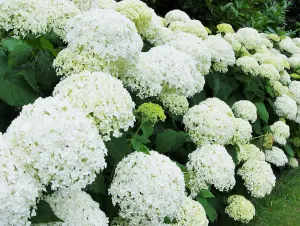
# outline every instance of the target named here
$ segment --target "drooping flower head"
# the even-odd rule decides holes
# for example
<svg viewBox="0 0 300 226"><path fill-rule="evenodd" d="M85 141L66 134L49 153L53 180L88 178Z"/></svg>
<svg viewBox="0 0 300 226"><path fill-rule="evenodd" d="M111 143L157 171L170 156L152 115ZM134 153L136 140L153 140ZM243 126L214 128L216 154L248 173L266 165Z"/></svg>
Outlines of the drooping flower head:
<svg viewBox="0 0 300 226"><path fill-rule="evenodd" d="M287 95L284 94L278 97L277 97L274 103L275 112L279 117L283 117L288 119L293 120L296 118L297 112L297 105L295 101Z"/></svg>
<svg viewBox="0 0 300 226"><path fill-rule="evenodd" d="M167 24L169 24L176 21L186 22L190 21L190 17L184 12L180 10L172 10L168 12L165 16L166 25Z"/></svg>
<svg viewBox="0 0 300 226"><path fill-rule="evenodd" d="M289 53L292 54L300 53L300 47L297 46L290 37L285 37L284 39L279 42L279 45L280 49Z"/></svg>
<svg viewBox="0 0 300 226"><path fill-rule="evenodd" d="M238 158L239 162L245 162L250 159L254 159L262 161L265 161L265 156L264 152L263 152L258 148L254 145L252 144L248 144L240 145L239 143L239 147Z"/></svg>
<svg viewBox="0 0 300 226"><path fill-rule="evenodd" d="M241 118L245 120L247 120L253 123L256 121L257 117L257 109L255 105L251 102L246 100L243 100L235 102L233 106L232 105L232 109L236 117Z"/></svg>
<svg viewBox="0 0 300 226"><path fill-rule="evenodd" d="M168 28L174 32L183 32L190 33L202 39L206 39L208 35L208 34L205 28L199 20L189 20L185 22L179 21L175 21L171 23L170 24Z"/></svg>
<svg viewBox="0 0 300 226"><path fill-rule="evenodd" d="M275 165L279 167L279 166L283 166L288 163L288 160L283 150L274 146L273 145L272 149L269 149L265 151L265 153L266 161Z"/></svg>
<svg viewBox="0 0 300 226"><path fill-rule="evenodd" d="M262 45L262 38L257 30L253 28L242 28L238 30L235 35L238 41L249 50L250 50L258 48Z"/></svg>
<svg viewBox="0 0 300 226"><path fill-rule="evenodd" d="M255 76L258 75L259 71L259 65L257 61L254 57L248 56L244 56L237 59L236 64L237 66L241 67L241 68L246 74L250 73L250 74Z"/></svg>
<svg viewBox="0 0 300 226"><path fill-rule="evenodd" d="M278 121L272 125L271 124L270 129L273 135L275 142L276 142L281 145L285 145L286 144L286 140L289 138L290 134L290 130L289 126L284 123L286 122Z"/></svg>

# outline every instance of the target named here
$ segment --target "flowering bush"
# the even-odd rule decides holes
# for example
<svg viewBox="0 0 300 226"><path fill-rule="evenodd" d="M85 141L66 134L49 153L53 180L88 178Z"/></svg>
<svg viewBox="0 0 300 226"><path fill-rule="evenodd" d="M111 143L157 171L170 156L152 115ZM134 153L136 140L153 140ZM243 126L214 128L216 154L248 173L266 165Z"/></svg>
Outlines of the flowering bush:
<svg viewBox="0 0 300 226"><path fill-rule="evenodd" d="M213 33L197 20L192 20L189 15L179 10L170 11L163 17L158 16L155 11L139 0L99 0L93 1L71 0L1 0L0 5L0 28L1 32L0 55L0 114L6 122L1 126L0 151L0 225L106 225L206 225L225 215L243 223L250 222L256 213L252 202L271 193L276 183L276 178L284 168L297 167L300 154L299 130L300 116L300 39L262 33L248 26L235 31L230 24L223 23L215 26L217 33Z"/></svg>

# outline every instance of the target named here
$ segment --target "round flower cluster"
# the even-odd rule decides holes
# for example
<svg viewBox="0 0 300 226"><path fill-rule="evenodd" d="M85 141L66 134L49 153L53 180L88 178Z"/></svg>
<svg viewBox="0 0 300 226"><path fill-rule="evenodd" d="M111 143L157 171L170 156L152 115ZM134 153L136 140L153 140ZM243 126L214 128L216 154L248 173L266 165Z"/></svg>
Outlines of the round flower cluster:
<svg viewBox="0 0 300 226"><path fill-rule="evenodd" d="M288 119L293 120L296 118L297 112L297 105L295 101L287 95L284 94L278 97L277 97L274 103L275 112L279 117L283 117Z"/></svg>
<svg viewBox="0 0 300 226"><path fill-rule="evenodd" d="M298 46L300 49L300 38L294 38L292 39L296 46Z"/></svg>
<svg viewBox="0 0 300 226"><path fill-rule="evenodd" d="M250 73L250 74L255 76L258 75L259 71L259 65L257 61L254 57L248 56L244 56L242 57L237 59L236 64L238 67L242 67L241 68L246 74Z"/></svg>
<svg viewBox="0 0 300 226"><path fill-rule="evenodd" d="M243 119L239 118L233 118L234 128L234 133L233 138L232 140L233 144L245 144L249 142L252 137L252 127L249 122Z"/></svg>
<svg viewBox="0 0 300 226"><path fill-rule="evenodd" d="M255 215L255 208L252 203L243 196L239 195L233 195L228 198L228 205L225 210L226 213L232 218L236 221L239 221L246 224L251 220L252 220Z"/></svg>
<svg viewBox="0 0 300 226"><path fill-rule="evenodd" d="M208 106L209 107L216 108L223 112L227 115L232 117L234 116L233 112L229 106L223 101L217 98L213 97L214 98L208 98L202 102L204 104Z"/></svg>
<svg viewBox="0 0 300 226"><path fill-rule="evenodd" d="M179 50L188 54L193 57L194 61L195 60L198 71L203 75L204 75L208 74L210 69L211 63L211 56L210 52L208 48L201 39L191 34L182 32L179 32L170 37L170 40L165 44L171 46L172 46L178 50Z"/></svg>
<svg viewBox="0 0 300 226"><path fill-rule="evenodd" d="M185 195L184 194L185 190L184 177L179 167L167 157L151 150L149 155L139 152L135 152L127 156L117 165L112 183L109 191L114 205L119 204L120 208L119 216L130 220L131 225L147 225L148 221L155 226L163 223L165 217L172 219L176 217L179 210L183 203Z"/></svg>
<svg viewBox="0 0 300 226"><path fill-rule="evenodd" d="M297 159L295 158L290 158L288 162L288 165L294 168L297 168L299 164Z"/></svg>
<svg viewBox="0 0 300 226"><path fill-rule="evenodd" d="M279 167L279 166L283 166L288 163L288 160L283 150L274 146L273 146L271 150L269 150L269 149L265 151L265 155L266 161L275 165Z"/></svg>
<svg viewBox="0 0 300 226"><path fill-rule="evenodd" d="M116 1L114 0L72 0L77 6L80 10L84 12L85 11L89 11L89 10L98 8L105 9L114 9L116 5Z"/></svg>
<svg viewBox="0 0 300 226"><path fill-rule="evenodd" d="M22 162L29 170L31 174L39 178L40 183L44 185L51 185L51 189L65 188L78 189L83 188L88 184L92 183L98 173L106 167L105 156L107 151L97 129L91 120L87 118L85 114L77 109L73 108L70 103L58 98L49 97L45 99L40 98L36 100L34 104L30 104L24 107L19 117L12 122L5 135L7 139L11 144L12 152L18 161Z"/></svg>
<svg viewBox="0 0 300 226"><path fill-rule="evenodd" d="M300 53L300 47L299 47L295 44L291 38L287 37L285 38L279 42L279 45L280 49L289 53L292 54Z"/></svg>
<svg viewBox="0 0 300 226"><path fill-rule="evenodd" d="M259 67L258 72L259 70L259 76L261 76L261 77L269 79L271 82L274 81L276 81L280 79L280 75L277 69L271 64L261 64Z"/></svg>
<svg viewBox="0 0 300 226"><path fill-rule="evenodd" d="M33 177L25 172L25 168L23 168L11 154L9 149L9 145L4 139L0 132L0 185L1 189L0 196L0 224L9 226L22 225L29 225L30 223L27 219L34 215L36 207L36 199L38 196L41 188L37 180Z"/></svg>
<svg viewBox="0 0 300 226"><path fill-rule="evenodd" d="M59 218L65 222L61 224L57 223L47 224L40 224L40 226L45 225L49 226L54 225L52 226L65 225L91 225L104 226L108 226L108 219L105 214L105 213L100 210L98 203L93 200L88 194L82 191L70 191L67 195L60 191L56 191L56 192L49 196L44 199L49 203L49 204L55 215Z"/></svg>
<svg viewBox="0 0 300 226"><path fill-rule="evenodd" d="M61 81L55 88L53 95L67 100L75 107L81 109L94 120L104 140L109 140L110 136L119 137L122 135L122 131L126 131L131 127L133 127L135 119L133 112L135 105L131 98L130 94L128 92L123 86L121 81L109 75L99 72L91 73L86 71L79 74L75 74Z"/></svg>
<svg viewBox="0 0 300 226"><path fill-rule="evenodd" d="M179 216L178 222L173 225L178 226L208 226L209 221L206 217L206 215L205 211L203 207L199 202L195 201L188 197L185 197L183 204L180 209L178 214Z"/></svg>
<svg viewBox="0 0 300 226"><path fill-rule="evenodd" d="M224 34L229 33L234 33L234 31L231 25L230 24L222 23L223 24L218 24L217 27L217 31L220 33L226 33Z"/></svg>
<svg viewBox="0 0 300 226"><path fill-rule="evenodd" d="M47 1L41 0L2 0L0 3L0 28L7 31L11 31L14 36L21 37L25 37L31 34L38 36L47 33L47 26L48 6Z"/></svg>
<svg viewBox="0 0 300 226"><path fill-rule="evenodd" d="M246 100L240 100L242 101L238 101L233 104L232 109L234 113L235 116L239 118L250 121L252 123L254 123L256 121L257 117L257 109L255 105L251 102Z"/></svg>
<svg viewBox="0 0 300 226"><path fill-rule="evenodd" d="M69 20L66 26L66 39L69 45L64 51L60 52L54 62L55 67L59 76L66 76L75 73L81 72L80 68L87 70L91 67L92 71L98 70L118 76L119 73L121 73L136 62L136 59L142 48L143 44L141 39L137 32L134 23L120 13L111 10L96 9L80 14ZM76 61L70 56L81 54L80 56L75 57ZM91 62L88 62L89 58L93 58ZM93 68L94 63L98 68ZM79 65L75 64L80 61ZM81 65L89 65L84 67Z"/></svg>
<svg viewBox="0 0 300 226"><path fill-rule="evenodd" d="M163 93L158 96L160 97L158 97L162 104L164 108L169 110L172 114L177 115L183 115L188 111L189 105L187 98L185 96L170 92L163 92Z"/></svg>
<svg viewBox="0 0 300 226"><path fill-rule="evenodd" d="M265 154L258 148L254 145L252 144L248 144L240 145L239 143L239 147L238 158L239 162L245 162L250 159L256 159L261 161L265 161Z"/></svg>
<svg viewBox="0 0 300 226"><path fill-rule="evenodd" d="M286 139L288 139L290 135L290 130L289 126L285 124L285 123L281 121L276 121L272 126L271 124L270 129L273 135L275 142L277 142L279 144L284 146L286 143Z"/></svg>
<svg viewBox="0 0 300 226"><path fill-rule="evenodd" d="M300 104L300 81L292 81L289 85L289 89L291 93L293 98L297 103L298 104Z"/></svg>
<svg viewBox="0 0 300 226"><path fill-rule="evenodd" d="M225 73L228 71L228 66L233 66L235 63L235 54L233 49L229 43L224 39L220 36L218 35L212 36L214 35L209 35L208 38L204 40L204 44L210 49L212 58L212 61L216 63L213 66L215 70L220 72Z"/></svg>
<svg viewBox="0 0 300 226"><path fill-rule="evenodd" d="M257 198L261 198L268 194L270 194L272 190L275 185L276 179L275 175L274 175L271 167L267 162L258 160L256 159L248 159L242 166L238 171L237 174L241 176L244 181L244 184L252 196Z"/></svg>
<svg viewBox="0 0 300 226"><path fill-rule="evenodd" d="M170 24L168 28L174 32L174 33L179 32L184 32L192 34L202 39L206 39L208 35L208 34L205 28L199 20L189 20L185 22L179 21L175 21L171 23Z"/></svg>
<svg viewBox="0 0 300 226"><path fill-rule="evenodd" d="M262 43L262 38L256 29L252 28L242 28L238 30L235 35L238 41L249 50L255 49L261 47Z"/></svg>
<svg viewBox="0 0 300 226"><path fill-rule="evenodd" d="M217 145L203 145L188 156L189 160L186 165L188 172L189 176L188 187L190 188L192 196L196 196L198 192L202 189L207 189L211 184L217 189L221 191L227 191L233 188L236 182L234 176L235 172L235 165L231 157L223 146Z"/></svg>
<svg viewBox="0 0 300 226"><path fill-rule="evenodd" d="M149 26L150 23L152 18L152 9L151 9L143 2L139 0L121 0L123 1L117 3L116 6L116 11L119 12L128 18L133 22L134 22L136 27L139 32Z"/></svg>
<svg viewBox="0 0 300 226"><path fill-rule="evenodd" d="M282 83L278 81L272 81L270 84L272 88L275 95L276 96L280 96L284 94L289 95L291 95L291 93L289 89L289 87L282 85Z"/></svg>
<svg viewBox="0 0 300 226"><path fill-rule="evenodd" d="M133 90L137 92L138 96L142 98L159 95L163 89L163 87L174 90L179 94L189 97L203 90L204 82L204 77L197 71L195 62L191 56L170 46L164 45L165 46L154 47L149 51L141 54L136 66L128 70L125 75L121 77L124 83Z"/></svg>
<svg viewBox="0 0 300 226"><path fill-rule="evenodd" d="M165 16L165 20L167 25L173 22L177 21L186 22L190 21L190 17L184 12L180 10L172 10L168 12Z"/></svg>
<svg viewBox="0 0 300 226"><path fill-rule="evenodd" d="M289 85L291 82L291 78L287 71L285 70L281 72L280 73L280 79L279 81L284 85Z"/></svg>
<svg viewBox="0 0 300 226"><path fill-rule="evenodd" d="M204 103L200 103L200 104L193 107L189 109L183 118L183 122L186 130L189 134L192 140L199 146L210 143L215 144L220 144L222 145L229 144L234 134L234 129L233 118L219 108L215 106L210 106Z"/></svg>
<svg viewBox="0 0 300 226"><path fill-rule="evenodd" d="M139 108L135 111L136 113L137 114L141 116L142 123L143 122L152 122L150 123L155 124L159 121L164 121L166 118L164 111L160 105L149 102L150 103L144 103L138 107Z"/></svg>

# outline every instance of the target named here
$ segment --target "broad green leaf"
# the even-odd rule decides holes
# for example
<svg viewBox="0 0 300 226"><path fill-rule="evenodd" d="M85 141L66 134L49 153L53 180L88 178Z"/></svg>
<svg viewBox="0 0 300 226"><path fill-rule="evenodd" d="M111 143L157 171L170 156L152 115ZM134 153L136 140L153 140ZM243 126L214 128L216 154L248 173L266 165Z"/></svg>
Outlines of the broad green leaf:
<svg viewBox="0 0 300 226"><path fill-rule="evenodd" d="M140 152L142 152L146 154L150 154L149 149L143 144L134 139L131 139L131 143L134 150Z"/></svg>
<svg viewBox="0 0 300 226"><path fill-rule="evenodd" d="M4 52L4 51L0 49L0 75L3 74L5 74L7 72L8 68L8 58Z"/></svg>
<svg viewBox="0 0 300 226"><path fill-rule="evenodd" d="M238 158L238 150L232 145L227 145L226 148L228 152L231 156L233 160L236 165L239 163Z"/></svg>
<svg viewBox="0 0 300 226"><path fill-rule="evenodd" d="M262 102L256 102L255 105L257 109L257 112L260 118L266 123L268 123L269 118L269 114L266 108L264 103Z"/></svg>
<svg viewBox="0 0 300 226"><path fill-rule="evenodd" d="M104 181L104 177L103 174L98 174L96 178L93 183L87 186L86 189L89 192L98 194L107 195L107 189Z"/></svg>
<svg viewBox="0 0 300 226"><path fill-rule="evenodd" d="M203 197L199 196L197 196L197 200L203 207L204 209L208 204L207 199Z"/></svg>
<svg viewBox="0 0 300 226"><path fill-rule="evenodd" d="M55 57L56 57L58 53L57 52L54 48L54 47L51 42L43 37L41 37L40 40L42 48L43 48L47 50Z"/></svg>
<svg viewBox="0 0 300 226"><path fill-rule="evenodd" d="M198 195L204 198L211 198L216 197L209 191L210 190L204 189L200 191Z"/></svg>
<svg viewBox="0 0 300 226"><path fill-rule="evenodd" d="M133 135L132 139L133 139L143 144L146 144L150 142L150 140L143 136L139 135Z"/></svg>
<svg viewBox="0 0 300 226"><path fill-rule="evenodd" d="M41 199L37 205L36 216L32 217L31 220L32 224L48 223L55 222L64 222L64 221L57 217L54 213L50 206L46 201L42 200Z"/></svg>
<svg viewBox="0 0 300 226"><path fill-rule="evenodd" d="M108 156L111 156L115 161L117 163L123 159L126 154L126 150L130 149L129 148L129 146L125 138L121 137L119 138L113 138L109 141L105 143L105 145L108 150Z"/></svg>
<svg viewBox="0 0 300 226"><path fill-rule="evenodd" d="M27 42L26 44L22 39L10 38L8 38L4 40L2 44L2 47L8 51L11 52L25 45L26 46L27 46Z"/></svg>
<svg viewBox="0 0 300 226"><path fill-rule="evenodd" d="M290 157L294 157L294 153L295 154L293 150L289 144L286 144L284 147L285 151L288 155Z"/></svg>
<svg viewBox="0 0 300 226"><path fill-rule="evenodd" d="M141 128L143 132L143 136L147 138L149 138L152 134L154 129L153 128L153 124L149 122L145 122L141 124Z"/></svg>
<svg viewBox="0 0 300 226"><path fill-rule="evenodd" d="M35 73L35 69L33 64L28 63L23 65L19 68L18 67L18 71L16 71L16 73L21 74L27 82L35 91L39 92L39 88L36 80Z"/></svg>
<svg viewBox="0 0 300 226"><path fill-rule="evenodd" d="M198 104L206 99L206 93L203 89L201 92L196 94L189 99L191 104L191 106L198 105Z"/></svg>
<svg viewBox="0 0 300 226"><path fill-rule="evenodd" d="M160 153L166 153L172 150L176 151L177 150L181 148L184 144L185 143L188 136L187 134L181 131L177 132L177 131L170 129L168 129L157 135L155 143L156 151L158 151Z"/></svg>
<svg viewBox="0 0 300 226"><path fill-rule="evenodd" d="M208 203L206 207L204 207L206 213L209 219L209 221L213 223L217 218L218 215L213 206L209 203Z"/></svg>

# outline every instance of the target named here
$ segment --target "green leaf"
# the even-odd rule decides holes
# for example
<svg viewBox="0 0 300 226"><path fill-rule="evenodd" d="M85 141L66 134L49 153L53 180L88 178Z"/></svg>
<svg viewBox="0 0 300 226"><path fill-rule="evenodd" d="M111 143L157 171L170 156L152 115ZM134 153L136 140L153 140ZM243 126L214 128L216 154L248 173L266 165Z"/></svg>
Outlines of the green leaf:
<svg viewBox="0 0 300 226"><path fill-rule="evenodd" d="M21 74L27 82L35 91L39 92L39 88L36 80L35 73L35 69L33 64L29 63L27 63L18 68L18 72L17 70L16 73Z"/></svg>
<svg viewBox="0 0 300 226"><path fill-rule="evenodd" d="M133 135L132 139L133 139L143 144L151 143L150 142L150 140L143 136L137 135Z"/></svg>
<svg viewBox="0 0 300 226"><path fill-rule="evenodd" d="M186 166L183 165L177 162L176 161L177 166L181 169L182 172L187 172L187 170Z"/></svg>
<svg viewBox="0 0 300 226"><path fill-rule="evenodd" d="M210 222L214 222L217 218L218 214L217 213L213 207L209 202L206 207L204 207L206 213L210 221Z"/></svg>
<svg viewBox="0 0 300 226"><path fill-rule="evenodd" d="M233 145L229 145L227 146L226 147L226 148L228 152L231 156L233 160L236 165L239 163L238 158L238 151Z"/></svg>
<svg viewBox="0 0 300 226"><path fill-rule="evenodd" d="M197 200L203 207L204 209L208 204L208 203L206 199L206 198L199 196L197 196Z"/></svg>
<svg viewBox="0 0 300 226"><path fill-rule="evenodd" d="M152 134L154 129L153 128L153 124L149 122L145 122L141 124L141 128L143 132L143 136L147 138L149 138Z"/></svg>
<svg viewBox="0 0 300 226"><path fill-rule="evenodd" d="M206 93L203 89L201 92L196 94L189 99L191 103L192 106L197 105L201 102L205 100L206 98Z"/></svg>
<svg viewBox="0 0 300 226"><path fill-rule="evenodd" d="M118 138L114 138L114 136L110 141L106 142L105 145L108 150L108 156L111 156L115 161L117 163L123 159L126 154L126 150L130 149L129 148L129 144L128 146L126 139L122 137Z"/></svg>
<svg viewBox="0 0 300 226"><path fill-rule="evenodd" d="M257 109L257 112L259 116L264 122L268 124L269 116L269 114L266 108L264 103L262 102L256 102L255 105Z"/></svg>
<svg viewBox="0 0 300 226"><path fill-rule="evenodd" d="M48 223L55 222L64 222L64 221L57 217L52 210L50 206L46 201L42 200L41 199L37 205L36 216L32 217L31 220L32 224Z"/></svg>
<svg viewBox="0 0 300 226"><path fill-rule="evenodd" d="M56 57L58 53L57 52L54 48L54 47L51 42L43 37L41 37L40 40L42 48L43 48L47 50L55 57Z"/></svg>
<svg viewBox="0 0 300 226"><path fill-rule="evenodd" d="M87 186L86 189L89 192L98 194L107 195L107 189L104 181L104 177L103 174L98 174L96 178L93 183Z"/></svg>
<svg viewBox="0 0 300 226"><path fill-rule="evenodd" d="M14 51L25 45L28 45L21 39L12 38L8 38L3 41L2 46L3 48L10 52Z"/></svg>
<svg viewBox="0 0 300 226"><path fill-rule="evenodd" d="M284 148L286 153L287 153L289 157L294 157L295 154L293 150L289 144L286 144Z"/></svg>
<svg viewBox="0 0 300 226"><path fill-rule="evenodd" d="M150 154L149 149L143 144L134 139L131 139L131 143L134 150L140 152L142 152L146 154Z"/></svg>
<svg viewBox="0 0 300 226"><path fill-rule="evenodd" d="M205 198L211 198L215 197L209 190L205 189L204 189L200 191L198 195Z"/></svg>
<svg viewBox="0 0 300 226"><path fill-rule="evenodd" d="M172 150L174 150L175 151L180 149L184 144L185 143L188 136L187 134L181 131L177 132L177 131L170 129L168 129L157 135L155 143L156 151L158 151L160 153L166 153Z"/></svg>
<svg viewBox="0 0 300 226"><path fill-rule="evenodd" d="M8 68L8 58L2 49L1 51L0 49L0 74L5 74L7 72Z"/></svg>

